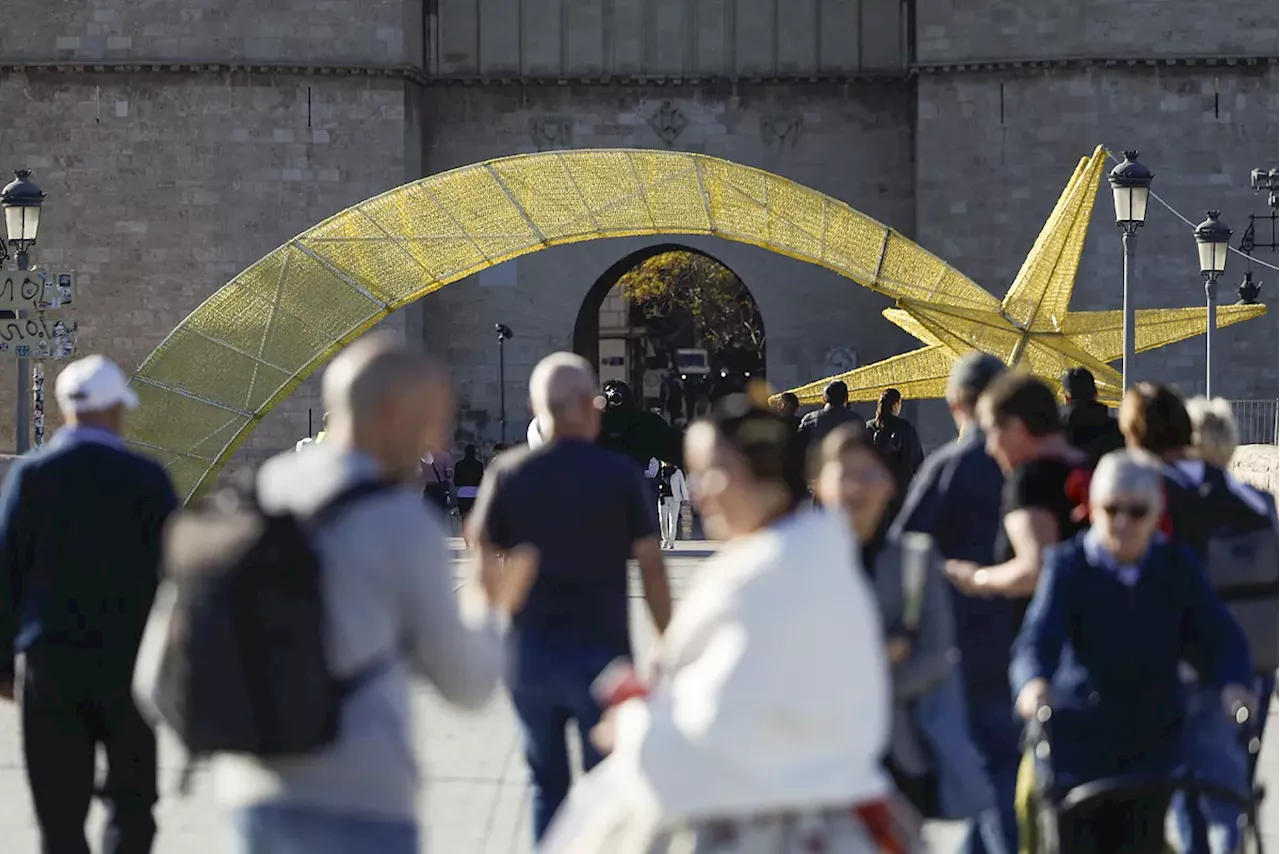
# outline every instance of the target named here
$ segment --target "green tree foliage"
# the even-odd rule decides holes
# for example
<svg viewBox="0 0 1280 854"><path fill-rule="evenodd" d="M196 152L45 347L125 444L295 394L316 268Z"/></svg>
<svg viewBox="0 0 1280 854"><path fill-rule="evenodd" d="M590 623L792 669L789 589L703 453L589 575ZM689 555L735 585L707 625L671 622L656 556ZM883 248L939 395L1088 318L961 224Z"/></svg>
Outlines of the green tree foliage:
<svg viewBox="0 0 1280 854"><path fill-rule="evenodd" d="M726 267L708 256L688 251L671 251L652 256L622 276L619 282L623 293L652 320L687 312L692 316L696 333L710 350L735 348L762 353L765 342L764 328L757 306L743 282Z"/></svg>

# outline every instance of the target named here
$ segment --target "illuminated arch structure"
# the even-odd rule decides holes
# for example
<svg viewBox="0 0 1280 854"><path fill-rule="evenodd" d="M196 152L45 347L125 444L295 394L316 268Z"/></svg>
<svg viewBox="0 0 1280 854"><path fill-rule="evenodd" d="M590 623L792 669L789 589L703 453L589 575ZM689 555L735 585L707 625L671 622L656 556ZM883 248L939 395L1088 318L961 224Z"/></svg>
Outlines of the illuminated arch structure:
<svg viewBox="0 0 1280 854"><path fill-rule="evenodd" d="M497 159L424 178L358 204L306 231L252 265L205 301L156 348L132 379L142 403L128 440L166 465L186 499L205 488L265 414L340 350L391 313L452 282L515 257L561 244L634 235L710 235L753 245L822 266L898 302L885 316L924 342L925 347L846 374L854 399L869 399L889 384L916 398L941 396L947 371L958 354L976 348L996 352L1010 364L1022 362L1053 381L1065 364L1086 363L1098 373L1104 394L1117 392L1115 372L1104 363L1120 358L1118 312L1067 313L1066 309L1103 160L1102 150L1082 161L1004 302L904 236L835 199L767 172L699 154L614 149L558 151ZM1139 350L1152 349L1205 331L1201 309L1140 312ZM1221 308L1220 326L1263 313L1262 306ZM796 389L806 403L816 400L825 380Z"/></svg>

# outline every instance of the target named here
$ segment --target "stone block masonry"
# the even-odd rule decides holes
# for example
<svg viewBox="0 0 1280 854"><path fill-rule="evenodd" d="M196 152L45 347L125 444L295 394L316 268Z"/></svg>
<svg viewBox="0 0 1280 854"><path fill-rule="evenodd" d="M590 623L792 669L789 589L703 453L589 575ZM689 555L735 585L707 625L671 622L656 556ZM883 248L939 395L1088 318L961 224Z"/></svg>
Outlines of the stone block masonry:
<svg viewBox="0 0 1280 854"><path fill-rule="evenodd" d="M183 0L7 1L0 42L0 168L30 167L49 196L36 263L80 270L81 350L103 352L134 368L190 310L264 253L343 208L408 180L497 156L558 148L635 146L703 152L781 174L834 196L912 237L998 295L1007 288L1078 158L1101 142L1114 149L1138 148L1156 175L1155 190L1196 223L1212 207L1239 233L1266 201L1247 187L1250 169L1274 167L1277 135L1276 6L1254 0L1224 0L1209 11L1191 0L917 0L906 32L894 0L616 0L593 4L564 0ZM850 355L863 365L916 345L879 315L887 301L829 272L749 246L669 237L575 244L520 258L503 277L459 282L390 319L392 328L453 364L462 404L458 439L492 437L498 416L497 355L491 324L504 321L518 333L508 349L508 435L522 433L527 370L547 351L572 345L574 321L592 284L621 257L655 243L682 242L720 258L746 281L765 315L769 379L779 387L817 378ZM1135 293L1141 307L1199 305L1202 295L1189 228L1156 205L1138 240ZM1277 327L1273 316L1223 331L1220 393L1234 398L1276 397ZM1073 309L1119 308L1120 249L1103 189L1081 268ZM239 461L290 446L321 413L314 382L308 382L262 424ZM1190 385L1203 375L1201 339L1137 358L1140 374ZM0 361L0 450L12 444L13 364ZM940 405L928 404L915 415L926 445L947 439L951 423ZM1259 270L1263 301L1278 306L1274 273ZM1234 257L1221 287L1228 297L1244 266ZM914 68L894 53L902 44L914 47Z"/></svg>
<svg viewBox="0 0 1280 854"><path fill-rule="evenodd" d="M1221 209L1223 221L1235 229L1234 246L1248 223L1248 214L1265 212L1265 197L1249 189L1249 170L1275 162L1278 132L1277 67L1254 66L1225 69L1142 66L921 75L916 94L917 240L996 294L1002 294L1014 277L1078 159L1100 142L1117 153L1133 147L1156 175L1151 189L1196 224L1208 209ZM1137 239L1131 291L1140 309L1205 305L1192 228L1153 200ZM1276 398L1277 320L1274 314L1220 331L1217 394L1238 399ZM1121 244L1105 182L1098 196L1073 297L1072 310L1121 309ZM1136 358L1141 377L1197 387L1204 373L1204 338L1198 337ZM1246 266L1245 259L1232 255L1220 287L1220 301L1230 304ZM1266 302L1274 313L1280 306L1273 272L1259 267ZM1276 254L1260 250L1257 257L1275 264Z"/></svg>
<svg viewBox="0 0 1280 854"><path fill-rule="evenodd" d="M207 75L141 73L87 75L43 72L0 76L0 114L22 119L8 122L0 138L0 163L27 166L47 195L34 263L78 270L79 352L102 352L132 371L181 320L222 285L267 252L340 209L419 175L419 149L406 141L407 112L415 111L417 90L396 79L346 79L246 73ZM261 424L249 448L279 448L306 434L306 408L320 406L309 383ZM0 448L13 446L13 361L0 364ZM57 368L51 363L48 380L51 391Z"/></svg>

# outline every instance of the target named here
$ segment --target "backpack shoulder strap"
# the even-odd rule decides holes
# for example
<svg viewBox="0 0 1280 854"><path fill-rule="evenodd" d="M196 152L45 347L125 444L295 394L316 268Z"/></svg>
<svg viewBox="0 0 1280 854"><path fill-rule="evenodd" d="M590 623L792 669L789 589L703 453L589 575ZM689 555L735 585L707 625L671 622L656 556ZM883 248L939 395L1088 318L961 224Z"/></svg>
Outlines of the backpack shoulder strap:
<svg viewBox="0 0 1280 854"><path fill-rule="evenodd" d="M310 518L313 523L318 524L334 519L346 508L364 499L394 489L395 485L388 481L381 479L361 481L342 490L312 513Z"/></svg>

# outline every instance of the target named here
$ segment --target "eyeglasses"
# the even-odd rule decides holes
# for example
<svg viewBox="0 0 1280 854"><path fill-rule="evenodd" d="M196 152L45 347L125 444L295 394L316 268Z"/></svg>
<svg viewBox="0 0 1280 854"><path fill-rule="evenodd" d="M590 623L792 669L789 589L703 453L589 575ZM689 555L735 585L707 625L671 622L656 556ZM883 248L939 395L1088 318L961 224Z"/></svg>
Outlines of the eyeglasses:
<svg viewBox="0 0 1280 854"><path fill-rule="evenodd" d="M1140 520L1148 517L1151 513L1151 509L1150 505L1142 504L1114 504L1101 507L1102 512L1108 516L1113 517L1123 515L1133 520Z"/></svg>

